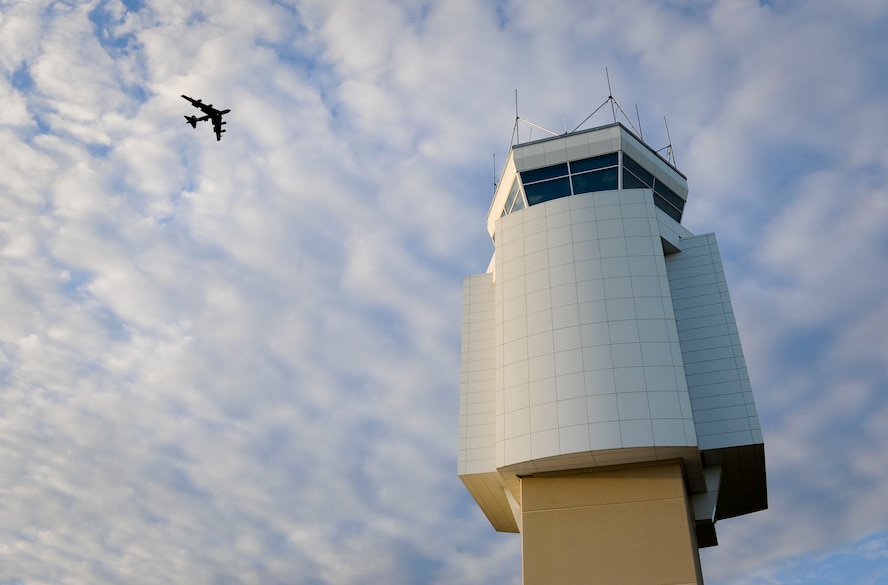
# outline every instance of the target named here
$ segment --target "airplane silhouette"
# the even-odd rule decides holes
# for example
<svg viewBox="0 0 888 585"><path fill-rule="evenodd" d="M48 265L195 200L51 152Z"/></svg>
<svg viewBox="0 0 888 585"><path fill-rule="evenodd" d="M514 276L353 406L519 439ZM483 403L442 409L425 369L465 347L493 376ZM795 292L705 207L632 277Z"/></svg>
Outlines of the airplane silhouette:
<svg viewBox="0 0 888 585"><path fill-rule="evenodd" d="M230 112L230 109L218 110L212 107L212 104L203 104L200 98L196 100L183 94L180 96L188 101L195 107L200 109L205 115L200 117L195 116L184 116L187 122L194 128L196 128L197 122L210 120L213 125L213 129L216 134L217 141L221 140L221 134L227 131L221 127L228 123L222 120L222 115Z"/></svg>

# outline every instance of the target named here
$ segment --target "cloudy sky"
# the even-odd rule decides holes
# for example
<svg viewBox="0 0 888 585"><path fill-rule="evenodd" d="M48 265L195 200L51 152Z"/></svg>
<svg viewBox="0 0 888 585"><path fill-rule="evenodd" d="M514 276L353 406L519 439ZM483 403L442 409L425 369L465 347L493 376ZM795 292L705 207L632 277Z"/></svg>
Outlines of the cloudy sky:
<svg viewBox="0 0 888 585"><path fill-rule="evenodd" d="M701 553L707 584L888 583L888 47L888 5L882 0L546 0L57 0L0 1L0 585L74 584L520 584L520 540L494 532L455 475L462 277L484 272L493 250L484 225L494 181L509 150L518 89L520 116L558 132L573 128L608 98L606 67L617 99L627 112L638 110L646 142L666 147L665 116L678 166L690 179L685 227L718 236L765 434L770 510L718 524L720 546ZM181 116L194 113L182 93L231 109L227 134L217 143L207 123L191 129ZM586 127L613 122L606 107ZM521 139L544 137L524 125Z"/></svg>

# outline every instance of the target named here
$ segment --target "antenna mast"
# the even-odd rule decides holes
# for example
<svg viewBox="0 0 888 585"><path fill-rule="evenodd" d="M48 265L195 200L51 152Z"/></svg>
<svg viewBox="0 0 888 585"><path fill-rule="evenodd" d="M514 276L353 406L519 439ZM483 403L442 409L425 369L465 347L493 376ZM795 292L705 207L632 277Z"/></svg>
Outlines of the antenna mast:
<svg viewBox="0 0 888 585"><path fill-rule="evenodd" d="M668 124L665 115L664 117L664 124L667 136L668 143L667 150L667 159L672 165L677 167L677 162L676 164L671 138L669 134Z"/></svg>
<svg viewBox="0 0 888 585"><path fill-rule="evenodd" d="M604 106L609 103L611 104L612 116L615 124L617 122L616 111L619 110L626 123L640 136L641 132L637 129L625 112L613 96L608 69L605 68L607 82L609 94L607 99L570 132L575 132L581 127Z"/></svg>
<svg viewBox="0 0 888 585"><path fill-rule="evenodd" d="M496 192L497 184L497 178L496 173L497 169L496 164L496 156L494 151L493 156L493 189L494 193Z"/></svg>
<svg viewBox="0 0 888 585"><path fill-rule="evenodd" d="M518 123L520 118L518 111L518 91L516 87L515 92L515 134L517 139L517 143L520 144L520 136L518 132Z"/></svg>
<svg viewBox="0 0 888 585"><path fill-rule="evenodd" d="M532 129L536 128L554 136L559 136L557 133L531 121L520 117L518 110L518 91L516 88L515 93L515 108L516 116L510 143L510 147L516 144L520 144L519 122L523 122L531 126L531 137L532 135Z"/></svg>

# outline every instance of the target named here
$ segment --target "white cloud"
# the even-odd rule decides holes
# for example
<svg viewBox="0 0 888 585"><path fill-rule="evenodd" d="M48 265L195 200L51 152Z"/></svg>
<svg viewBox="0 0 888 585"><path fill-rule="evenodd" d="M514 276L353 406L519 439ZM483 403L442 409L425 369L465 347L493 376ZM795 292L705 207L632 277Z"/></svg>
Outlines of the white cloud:
<svg viewBox="0 0 888 585"><path fill-rule="evenodd" d="M455 476L459 320L462 276L484 270L492 248L483 227L493 181L491 154L505 155L517 87L522 115L553 129L572 128L606 98L605 66L627 114L639 103L646 137L658 147L667 144L659 119L667 114L679 164L692 183L687 225L719 235L766 436L771 510L718 524L721 546L704 554L704 573L716 583L789 582L815 563L803 555L844 548L884 525L888 510L881 501L888 479L878 462L888 443L884 427L885 337L885 149L884 8L880 3L617 2L594 6L584 3L379 2L345 3L149 2L135 13L119 2L4 4L0 22L0 279L0 509L1 583L166 583L171 578L209 583L520 582L518 537L494 533ZM192 130L180 117L191 109L182 92L230 108L228 134L218 143L207 125ZM879 555L876 540L854 554Z"/></svg>

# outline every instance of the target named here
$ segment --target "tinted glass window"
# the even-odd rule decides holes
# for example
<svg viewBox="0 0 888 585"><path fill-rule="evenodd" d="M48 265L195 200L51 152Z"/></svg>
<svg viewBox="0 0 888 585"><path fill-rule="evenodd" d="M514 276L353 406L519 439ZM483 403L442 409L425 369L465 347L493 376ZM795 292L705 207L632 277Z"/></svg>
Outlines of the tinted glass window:
<svg viewBox="0 0 888 585"><path fill-rule="evenodd" d="M654 202L657 207L662 210L668 215L678 222L681 220L682 213L674 207L668 203L661 197L655 194L654 197Z"/></svg>
<svg viewBox="0 0 888 585"><path fill-rule="evenodd" d="M517 196L519 184L516 178L514 182L504 208L505 213L511 213L513 205Z"/></svg>
<svg viewBox="0 0 888 585"><path fill-rule="evenodd" d="M521 172L520 177L523 184L523 197L518 181L514 184L506 203L505 213L519 210L523 208L574 194L613 190L618 189L619 153L615 152L594 157ZM677 221L680 221L685 202L674 191L658 180L653 174L623 152L622 161L622 189L652 189L655 205Z"/></svg>
<svg viewBox="0 0 888 585"><path fill-rule="evenodd" d="M617 189L617 168L613 168L572 176L573 190L576 194L598 191L613 190Z"/></svg>
<svg viewBox="0 0 888 585"><path fill-rule="evenodd" d="M570 195L570 183L567 177L557 179L528 185L526 183L524 189L529 205L533 205L554 199Z"/></svg>
<svg viewBox="0 0 888 585"><path fill-rule="evenodd" d="M680 211L682 211L685 203L678 195L664 184L657 180L654 189L655 193L664 199Z"/></svg>
<svg viewBox="0 0 888 585"><path fill-rule="evenodd" d="M622 175L623 181L622 189L640 189L651 188L645 184L626 169L624 167Z"/></svg>
<svg viewBox="0 0 888 585"><path fill-rule="evenodd" d="M560 164L528 171L524 171L520 173L522 181L525 185L531 182L539 181L549 179L551 178L564 176L568 174L568 168L567 163L562 163Z"/></svg>
<svg viewBox="0 0 888 585"><path fill-rule="evenodd" d="M643 182L649 188L653 186L653 175L624 153L623 158L623 165L625 169L629 170L632 174Z"/></svg>
<svg viewBox="0 0 888 585"><path fill-rule="evenodd" d="M591 170L599 169L612 166L616 166L618 163L618 156L616 152L608 154L570 162L570 167L571 173L578 173Z"/></svg>

